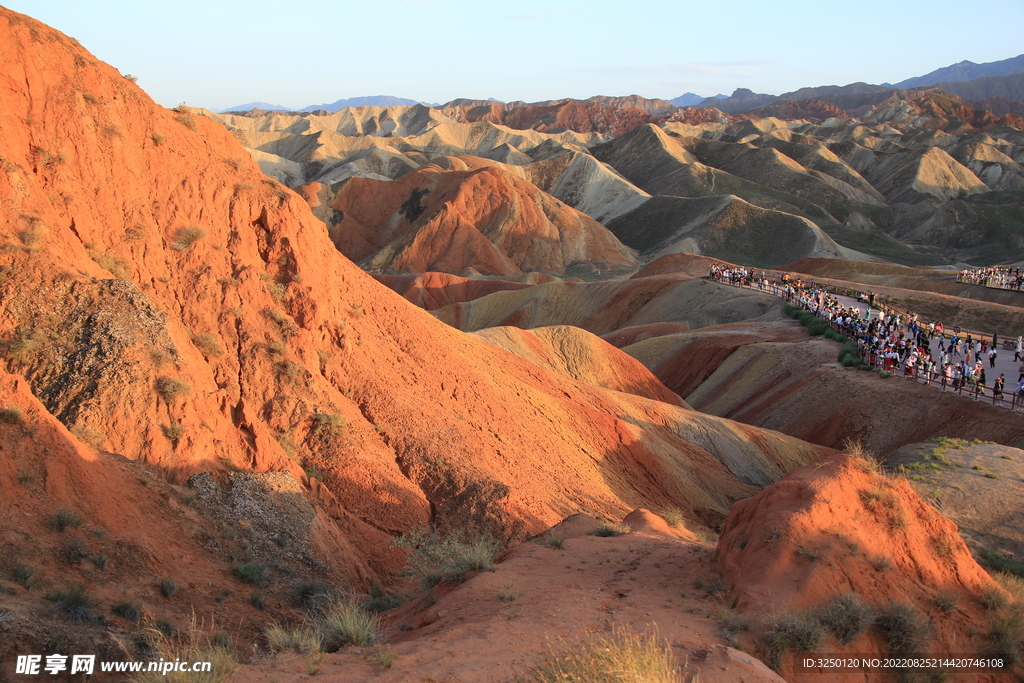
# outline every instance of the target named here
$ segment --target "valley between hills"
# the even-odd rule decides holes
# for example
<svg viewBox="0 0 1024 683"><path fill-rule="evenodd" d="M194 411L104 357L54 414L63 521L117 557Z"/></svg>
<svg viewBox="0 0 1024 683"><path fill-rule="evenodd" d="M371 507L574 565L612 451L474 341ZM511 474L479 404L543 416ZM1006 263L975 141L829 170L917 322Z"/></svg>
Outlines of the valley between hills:
<svg viewBox="0 0 1024 683"><path fill-rule="evenodd" d="M835 680L833 672L799 661L824 654L890 657L954 654L1004 663L967 672L951 666L845 672L842 681L1017 681L1024 675L1024 496L1024 413L844 361L842 340L800 324L791 305L767 288L735 287L708 276L716 265L850 295L869 292L897 310L1004 341L1024 333L1024 293L962 282L961 270L1024 261L1024 122L1002 95L972 99L929 85L759 102L756 109L685 107L635 97L504 105L492 102L347 107L337 111L215 113L183 106L168 110L75 40L27 16L0 8L0 203L0 680L30 681L25 656L95 654L99 662L210 661L209 675L55 671L55 680L277 682L316 680L494 682L576 680L762 682ZM665 666L662 677L600 678L601 657L631 644Z"/></svg>

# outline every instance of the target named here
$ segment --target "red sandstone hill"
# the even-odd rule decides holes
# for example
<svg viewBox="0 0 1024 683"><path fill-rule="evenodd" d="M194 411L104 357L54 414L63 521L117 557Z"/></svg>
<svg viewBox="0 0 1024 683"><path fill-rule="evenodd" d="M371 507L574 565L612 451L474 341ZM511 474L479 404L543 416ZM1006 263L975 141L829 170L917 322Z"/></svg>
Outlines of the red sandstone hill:
<svg viewBox="0 0 1024 683"><path fill-rule="evenodd" d="M1 140L0 340L6 379L0 385L4 438L0 443L0 537L4 591L13 597L16 638L6 629L1 647L6 675L14 653L44 649L43 626L56 620L52 605L41 600L42 590L81 582L105 613L116 599L135 599L149 612L184 619L190 606L202 618L248 625L240 637L254 639L266 617L252 606L231 569L241 563L264 563L268 604L287 615L295 583L310 575L360 588L391 577L403 559L389 541L417 523L434 523L443 531L469 528L506 540L522 539L578 511L609 518L637 507L677 507L698 524L722 520L732 502L828 451L784 436L571 378L450 328L381 285L339 253L303 199L262 175L237 141L220 125L184 108L167 111L73 40L23 15L0 9ZM465 182L483 191L517 186L485 169L443 187L447 174L427 171L411 178L409 186L452 194L443 213L472 208ZM520 208L581 231L623 265L633 258L587 229L591 224L546 200ZM534 252L509 228L511 254L572 264L574 247L563 242L554 255ZM81 529L49 530L46 518L65 507L84 519ZM40 582L31 590L9 580L19 565L36 566ZM167 601L154 588L160 576L177 579L186 597ZM91 622L67 630L65 643L94 642Z"/></svg>
<svg viewBox="0 0 1024 683"><path fill-rule="evenodd" d="M1006 594L972 558L955 525L918 497L906 481L874 474L867 461L838 455L826 461L796 470L755 496L734 505L723 527L715 558L740 610L753 618L755 633L764 633L782 622L794 624L794 617L820 619L826 624L825 638L811 648L820 652L898 656L916 653L993 652L989 635ZM828 671L795 671L793 656L806 654L777 637L774 643L783 676L790 681L819 681ZM1020 680L1020 662L1015 669L999 673L974 673L969 681L985 682ZM844 675L843 680L889 681L890 671ZM762 640L762 653L770 662L772 646ZM868 613L850 607L859 604L867 607Z"/></svg>
<svg viewBox="0 0 1024 683"><path fill-rule="evenodd" d="M1024 123L1024 118L1011 113L1000 117L987 110L974 107L955 96L951 96L942 91L937 91L913 100L901 101L869 113L863 120L870 122L905 121L912 117L917 119L915 125L923 128L942 131L951 134L970 134L1004 125L1021 128Z"/></svg>
<svg viewBox="0 0 1024 683"><path fill-rule="evenodd" d="M756 114L750 115L756 118L774 117L786 120L805 119L815 121L831 118L849 118L850 114L831 103L813 99L798 100L781 100L757 109Z"/></svg>
<svg viewBox="0 0 1024 683"><path fill-rule="evenodd" d="M341 252L367 269L417 273L433 270L456 272L471 268L486 274L507 275L531 271L560 273L577 264L604 270L631 269L637 264L635 255L601 224L535 187L529 182L492 165L466 171L444 171L429 165L390 182L356 177L332 186L313 183L300 189L318 216L327 223L332 239Z"/></svg>
<svg viewBox="0 0 1024 683"><path fill-rule="evenodd" d="M639 108L606 104L592 101L567 100L549 104L537 105L527 105L510 109L494 104L461 107L457 110L450 109L445 111L453 114L457 111L461 114L457 119L466 122L488 121L515 129L555 133L569 130L584 133L595 132L613 136L621 135L641 125L658 121L657 117Z"/></svg>

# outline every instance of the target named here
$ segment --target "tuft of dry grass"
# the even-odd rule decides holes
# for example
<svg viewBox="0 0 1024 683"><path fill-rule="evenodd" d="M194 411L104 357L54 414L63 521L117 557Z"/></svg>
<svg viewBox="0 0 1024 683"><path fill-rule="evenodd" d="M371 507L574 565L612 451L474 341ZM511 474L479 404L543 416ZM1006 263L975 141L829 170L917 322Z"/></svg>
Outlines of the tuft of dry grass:
<svg viewBox="0 0 1024 683"><path fill-rule="evenodd" d="M221 355L224 351L217 337L211 333L205 332L191 335L191 340L198 350L208 357Z"/></svg>
<svg viewBox="0 0 1024 683"><path fill-rule="evenodd" d="M605 520L600 520L595 528L588 534L600 537L610 537L623 535L632 532L631 526L621 522L613 522Z"/></svg>
<svg viewBox="0 0 1024 683"><path fill-rule="evenodd" d="M279 624L271 624L265 631L265 636L270 649L276 652L287 651L293 651L300 654L310 654L321 650L321 636L315 627L304 624L296 627L286 627Z"/></svg>
<svg viewBox="0 0 1024 683"><path fill-rule="evenodd" d="M345 599L340 599L327 606L320 618L320 631L322 635L322 643L325 650L332 651L343 645L369 646L379 641L383 635L379 616L362 608L358 603Z"/></svg>
<svg viewBox="0 0 1024 683"><path fill-rule="evenodd" d="M379 617L349 598L342 597L334 600L315 612L302 623L295 626L272 624L264 632L269 648L275 652L292 651L314 658L324 652L333 652L346 645L369 646L378 643L382 638L382 627Z"/></svg>
<svg viewBox="0 0 1024 683"><path fill-rule="evenodd" d="M22 422L23 412L20 408L13 406L7 406L0 409L0 421L9 424L19 424Z"/></svg>
<svg viewBox="0 0 1024 683"><path fill-rule="evenodd" d="M151 653L146 657L151 661L162 658L165 662L183 661L194 662L209 662L212 670L205 672L144 672L137 674L130 679L132 683L228 683L237 668L238 664L233 654L223 642L223 638L213 635L214 629L208 629L192 615L189 627L172 636L157 627L149 628L144 631Z"/></svg>
<svg viewBox="0 0 1024 683"><path fill-rule="evenodd" d="M875 630L883 636L889 653L898 656L917 652L926 641L930 633L930 624L921 613L911 605L894 602L885 607L880 609L874 620L873 626Z"/></svg>
<svg viewBox="0 0 1024 683"><path fill-rule="evenodd" d="M847 593L825 604L817 613L818 621L833 634L840 645L847 645L870 627L874 616L872 609L855 594Z"/></svg>
<svg viewBox="0 0 1024 683"><path fill-rule="evenodd" d="M196 242L206 236L206 231L197 226L188 226L179 228L175 231L169 244L170 248L180 252L188 251Z"/></svg>
<svg viewBox="0 0 1024 683"><path fill-rule="evenodd" d="M883 468L880 460L864 446L861 441L848 438L842 443L842 448L849 456L857 461L857 466L865 472L876 473L881 473Z"/></svg>
<svg viewBox="0 0 1024 683"><path fill-rule="evenodd" d="M761 638L761 645L765 653L764 662L777 671L783 656L790 651L805 652L815 650L824 642L826 635L824 627L814 615L805 613L791 613L774 617L768 629Z"/></svg>
<svg viewBox="0 0 1024 683"><path fill-rule="evenodd" d="M543 536L536 540L537 543L554 549L565 549L565 538L558 534L548 532Z"/></svg>
<svg viewBox="0 0 1024 683"><path fill-rule="evenodd" d="M157 379L155 383L155 388L157 392L164 401L168 403L173 403L178 399L188 395L192 388L186 383L165 376Z"/></svg>
<svg viewBox="0 0 1024 683"><path fill-rule="evenodd" d="M1024 578L1008 572L1002 571L993 573L993 577L1005 591L1011 595L1014 602L1024 604Z"/></svg>
<svg viewBox="0 0 1024 683"><path fill-rule="evenodd" d="M194 118L188 114L183 113L175 116L174 119L192 131L197 131L198 125Z"/></svg>
<svg viewBox="0 0 1024 683"><path fill-rule="evenodd" d="M616 630L609 636L594 634L562 653L551 651L535 665L516 678L521 683L678 683L684 667L680 667L666 644L654 634L637 634L624 630Z"/></svg>
<svg viewBox="0 0 1024 683"><path fill-rule="evenodd" d="M661 515L662 517L670 527L677 528L683 526L685 521L685 516L683 510L673 507L662 510Z"/></svg>

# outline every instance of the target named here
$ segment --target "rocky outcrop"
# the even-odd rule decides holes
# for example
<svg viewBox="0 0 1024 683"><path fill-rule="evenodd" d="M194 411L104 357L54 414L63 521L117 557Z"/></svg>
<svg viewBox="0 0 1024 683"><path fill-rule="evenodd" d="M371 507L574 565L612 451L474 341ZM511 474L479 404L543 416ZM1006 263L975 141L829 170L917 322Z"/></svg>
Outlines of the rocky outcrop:
<svg viewBox="0 0 1024 683"><path fill-rule="evenodd" d="M972 558L955 525L918 497L906 481L873 474L867 462L841 455L826 461L794 471L755 496L734 505L722 529L715 558L742 611L753 615L820 615L836 634L834 641L820 644L827 651L898 656L912 653L987 652L990 647L986 634L990 618L981 604L983 591L1004 592ZM784 678L794 681L817 680L821 672L797 670L793 658L774 651ZM1014 681L1014 671L971 675L975 681ZM889 681L885 671L857 673L859 681ZM771 630L772 622L764 617L757 630ZM956 607L952 611L940 612L951 600ZM834 611L832 619L824 612L831 604Z"/></svg>

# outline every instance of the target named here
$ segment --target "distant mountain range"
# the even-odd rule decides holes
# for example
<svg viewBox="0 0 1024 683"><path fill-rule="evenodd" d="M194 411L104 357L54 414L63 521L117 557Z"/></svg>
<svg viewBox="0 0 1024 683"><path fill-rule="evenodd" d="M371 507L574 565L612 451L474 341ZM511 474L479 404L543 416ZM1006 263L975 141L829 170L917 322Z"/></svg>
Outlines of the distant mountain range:
<svg viewBox="0 0 1024 683"><path fill-rule="evenodd" d="M390 96L379 95L375 96L356 97L345 99L340 99L332 103L308 106L299 110L301 112L309 112L323 110L334 112L347 107L370 106L395 106L420 104L420 101Z"/></svg>
<svg viewBox="0 0 1024 683"><path fill-rule="evenodd" d="M956 96L984 104L996 113L1002 114L1019 109L1011 103L1024 101L1024 54L1005 60L980 64L964 61L894 84L874 85L860 82L842 86L807 87L779 95L756 93L746 88L738 88L730 95L719 94L708 97L689 92L670 100L650 99L637 96L619 97L596 96L582 101L619 106L631 106L659 115L667 108L713 108L727 112L745 111L787 101L820 100L848 109L868 105L916 88L936 86ZM443 108L455 106L499 106L509 109L531 106L549 106L566 100L556 100L528 103L520 101L505 102L492 98L486 100L458 99L443 104L426 102L391 96L380 95L340 99L334 102L294 109L264 102L251 102L221 110L225 112L250 111L255 108L266 111L308 112L323 111L335 112L346 107L371 106L383 107L421 104Z"/></svg>
<svg viewBox="0 0 1024 683"><path fill-rule="evenodd" d="M904 89L948 83L956 83L970 81L979 78L1001 76L1024 73L1024 54L1013 58L989 63L977 64L966 60L931 72L922 76L910 78L895 84L894 87Z"/></svg>
<svg viewBox="0 0 1024 683"><path fill-rule="evenodd" d="M238 105L222 110L218 113L241 111L250 111L254 109L257 109L265 111L281 111L288 112L295 111L294 109L280 105L277 105L264 102L251 102L239 105Z"/></svg>
<svg viewBox="0 0 1024 683"><path fill-rule="evenodd" d="M242 111L250 111L255 108L266 111L306 112L325 111L335 112L345 107L372 106L396 106L421 104L427 104L431 106L438 106L434 103L427 103L409 99L383 95L340 99L334 102L317 105L312 105L299 109L292 108L261 102L252 102L223 109L220 113Z"/></svg>

